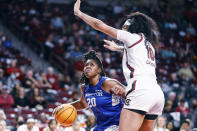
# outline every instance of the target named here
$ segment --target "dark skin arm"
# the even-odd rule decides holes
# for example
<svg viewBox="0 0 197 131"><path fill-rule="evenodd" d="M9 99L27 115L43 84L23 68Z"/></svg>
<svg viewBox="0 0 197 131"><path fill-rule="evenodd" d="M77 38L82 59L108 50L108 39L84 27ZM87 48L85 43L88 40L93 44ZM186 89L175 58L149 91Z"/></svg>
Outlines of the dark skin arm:
<svg viewBox="0 0 197 131"><path fill-rule="evenodd" d="M103 90L104 90L109 93L113 93L122 97L123 99L125 96L125 89L124 85L123 85L118 81L117 80L108 78L108 79L105 80L102 86Z"/></svg>
<svg viewBox="0 0 197 131"><path fill-rule="evenodd" d="M67 103L65 104L69 104L75 107L77 111L78 110L81 110L87 108L88 106L85 100L84 95L84 91L85 85L82 85L81 88L81 98L78 100L71 103ZM53 112L53 115L54 113L57 108L58 107L56 107Z"/></svg>
<svg viewBox="0 0 197 131"><path fill-rule="evenodd" d="M81 88L81 98L78 100L71 103L68 103L72 105L78 110L84 109L88 107L87 103L86 103L84 95L84 91L85 85L82 85Z"/></svg>

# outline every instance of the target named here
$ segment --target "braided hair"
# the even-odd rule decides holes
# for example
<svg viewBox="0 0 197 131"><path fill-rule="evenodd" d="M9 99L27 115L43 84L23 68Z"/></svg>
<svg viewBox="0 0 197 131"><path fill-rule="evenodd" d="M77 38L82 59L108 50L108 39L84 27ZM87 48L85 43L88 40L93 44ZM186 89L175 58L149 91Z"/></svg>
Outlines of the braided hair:
<svg viewBox="0 0 197 131"><path fill-rule="evenodd" d="M101 70L100 76L103 77L101 76L105 76L105 75L102 63L98 56L97 55L96 51L92 50L90 51L85 54L84 53L83 59L84 57L84 63L86 63L89 59L90 61L90 59L95 61L96 62L98 66ZM83 83L88 84L89 83L89 79L86 77L84 73L83 72L80 82Z"/></svg>

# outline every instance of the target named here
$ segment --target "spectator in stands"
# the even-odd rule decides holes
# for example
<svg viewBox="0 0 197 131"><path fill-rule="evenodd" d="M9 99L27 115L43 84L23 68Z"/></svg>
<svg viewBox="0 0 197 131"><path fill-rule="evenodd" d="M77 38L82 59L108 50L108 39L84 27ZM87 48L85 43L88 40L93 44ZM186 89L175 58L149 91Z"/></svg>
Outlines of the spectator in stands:
<svg viewBox="0 0 197 131"><path fill-rule="evenodd" d="M111 59L111 55L108 51L108 53L105 53L104 60L105 65L107 66L111 66L112 64L112 60L114 59Z"/></svg>
<svg viewBox="0 0 197 131"><path fill-rule="evenodd" d="M191 124L190 126L190 120L189 119L185 119L182 123L180 129L180 131L191 131L190 128Z"/></svg>
<svg viewBox="0 0 197 131"><path fill-rule="evenodd" d="M46 104L45 98L42 96L41 95L39 88L33 88L35 89L31 89L33 90L33 94L30 95L32 95L30 99L31 105L31 107L35 108L35 107L39 109L44 109L44 108Z"/></svg>
<svg viewBox="0 0 197 131"><path fill-rule="evenodd" d="M57 45L55 45L54 50L55 53L63 58L65 51L64 44L64 40L63 39L59 39Z"/></svg>
<svg viewBox="0 0 197 131"><path fill-rule="evenodd" d="M20 86L19 91L15 97L14 99L15 101L15 108L16 106L19 110L24 109L29 109L29 99L30 98L26 97L26 93L23 87L21 87Z"/></svg>
<svg viewBox="0 0 197 131"><path fill-rule="evenodd" d="M91 131L89 130L93 129L94 125L95 127L96 119L94 115L90 115L90 117L89 115L86 121L86 128L84 128L88 131Z"/></svg>
<svg viewBox="0 0 197 131"><path fill-rule="evenodd" d="M196 35L196 31L192 24L193 23L189 23L187 28L186 31L190 33L188 34L192 34L190 35L194 36Z"/></svg>
<svg viewBox="0 0 197 131"><path fill-rule="evenodd" d="M74 50L73 50L69 52L70 54L70 58L75 61L79 60L82 56L83 54L83 53L78 46L75 46Z"/></svg>
<svg viewBox="0 0 197 131"><path fill-rule="evenodd" d="M14 100L11 94L9 94L8 90L9 86L8 88L6 85L4 85L1 91L0 96L0 108L12 108L14 104Z"/></svg>
<svg viewBox="0 0 197 131"><path fill-rule="evenodd" d="M53 24L55 28L60 29L64 27L63 19L59 16L54 16L51 20L51 24Z"/></svg>
<svg viewBox="0 0 197 131"><path fill-rule="evenodd" d="M54 74L54 70L51 66L50 68L49 66L47 75L47 79L52 85L54 87L52 88L56 90L60 89L59 85L57 81L57 77L55 73Z"/></svg>
<svg viewBox="0 0 197 131"><path fill-rule="evenodd" d="M110 69L109 72L109 77L114 79L119 80L119 78L117 74L117 71L114 69Z"/></svg>
<svg viewBox="0 0 197 131"><path fill-rule="evenodd" d="M72 96L68 101L68 103L70 103L78 100L79 98L79 92L77 91L73 91Z"/></svg>
<svg viewBox="0 0 197 131"><path fill-rule="evenodd" d="M189 114L190 110L189 108L185 106L185 104L186 100L184 99L183 98L180 102L180 104L177 108L176 106L175 112L179 112L183 114L187 114L185 115Z"/></svg>
<svg viewBox="0 0 197 131"><path fill-rule="evenodd" d="M47 79L46 73L43 72L41 75L42 76L38 78L38 82L39 86L38 88L46 90L48 89L52 89L53 87L52 86Z"/></svg>
<svg viewBox="0 0 197 131"><path fill-rule="evenodd" d="M34 75L33 70L28 70L26 74L26 76L23 81L22 84L24 88L28 89L38 86L38 82L34 79L33 75L33 73Z"/></svg>
<svg viewBox="0 0 197 131"><path fill-rule="evenodd" d="M170 100L173 104L172 108L174 108L176 106L174 102L175 102L176 94L175 92L169 92L171 93L167 94L168 96L168 100Z"/></svg>
<svg viewBox="0 0 197 131"><path fill-rule="evenodd" d="M172 73L171 76L171 80L170 78L169 84L171 87L173 91L177 91L180 86L180 81L178 77L177 78L177 73Z"/></svg>
<svg viewBox="0 0 197 131"><path fill-rule="evenodd" d="M17 128L22 125L24 124L24 120L23 116L20 115L16 117L16 124L12 130L13 131L17 131Z"/></svg>
<svg viewBox="0 0 197 131"><path fill-rule="evenodd" d="M28 118L26 122L26 124L24 124L18 127L17 131L39 131L39 129L36 125L35 127L35 119L32 118Z"/></svg>
<svg viewBox="0 0 197 131"><path fill-rule="evenodd" d="M43 42L43 38L44 32L43 34L44 30L43 25L41 21L41 20L36 17L33 17L31 23L30 21L30 25L31 33L35 36L33 37L39 41L39 42Z"/></svg>
<svg viewBox="0 0 197 131"><path fill-rule="evenodd" d="M64 83L64 77L62 73L58 73L57 78L58 86L59 84L60 88ZM63 88L61 88L61 89L62 89Z"/></svg>
<svg viewBox="0 0 197 131"><path fill-rule="evenodd" d="M11 63L10 67L7 68L6 71L8 75L11 75L12 73L16 75L14 76L19 76L19 68L17 66L17 61L16 60L12 60Z"/></svg>
<svg viewBox="0 0 197 131"><path fill-rule="evenodd" d="M196 40L194 36L193 36L188 32L187 32L185 37L184 38L184 42L187 44L191 44L196 42Z"/></svg>
<svg viewBox="0 0 197 131"><path fill-rule="evenodd" d="M185 75L186 77L190 79L194 79L195 77L190 67L190 64L188 62L184 62L183 67L179 69L178 74L178 75L182 76L180 75Z"/></svg>
<svg viewBox="0 0 197 131"><path fill-rule="evenodd" d="M165 105L164 109L164 113L170 113L172 110L173 102L170 100L168 100Z"/></svg>
<svg viewBox="0 0 197 131"><path fill-rule="evenodd" d="M10 122L7 118L5 113L3 109L0 108L0 120L5 120L6 121L6 125L10 125Z"/></svg>
<svg viewBox="0 0 197 131"><path fill-rule="evenodd" d="M192 100L192 104L191 115L192 113L191 120L192 120L191 123L192 125L190 126L197 128L197 99L193 99L195 100Z"/></svg>
<svg viewBox="0 0 197 131"><path fill-rule="evenodd" d="M20 80L20 82L24 82L22 81L24 80L26 75L26 71L24 66L20 66L19 72L19 76L16 78Z"/></svg>
<svg viewBox="0 0 197 131"><path fill-rule="evenodd" d="M166 127L166 118L163 116L159 116L157 119L156 124L154 130L155 131L169 131Z"/></svg>
<svg viewBox="0 0 197 131"><path fill-rule="evenodd" d="M173 49L172 51L170 47L167 48L161 51L161 54L163 58L168 59L175 58L176 56L175 52L173 52Z"/></svg>
<svg viewBox="0 0 197 131"><path fill-rule="evenodd" d="M1 80L0 82L0 92L2 90L3 86L3 84Z"/></svg>
<svg viewBox="0 0 197 131"><path fill-rule="evenodd" d="M167 126L166 126L169 131L175 131L173 121L169 121L168 123L167 121Z"/></svg>
<svg viewBox="0 0 197 131"><path fill-rule="evenodd" d="M2 42L3 46L7 48L11 48L12 46L13 45L11 40L9 36L7 35L2 37Z"/></svg>
<svg viewBox="0 0 197 131"><path fill-rule="evenodd" d="M7 128L5 120L0 120L0 131L10 131L5 128Z"/></svg>
<svg viewBox="0 0 197 131"><path fill-rule="evenodd" d="M66 131L85 131L85 130L81 125L79 121L75 121L71 127L67 127L63 130Z"/></svg>
<svg viewBox="0 0 197 131"><path fill-rule="evenodd" d="M0 120L6 120L6 115L3 109L0 108Z"/></svg>
<svg viewBox="0 0 197 131"><path fill-rule="evenodd" d="M16 84L20 83L19 79L18 81L15 74L13 72L7 79L7 85L9 88L10 93L14 88Z"/></svg>
<svg viewBox="0 0 197 131"><path fill-rule="evenodd" d="M45 51L44 53L45 55L45 59L49 60L50 54L55 45L54 40L54 34L53 33L49 34L49 35L46 40L45 43L44 47Z"/></svg>
<svg viewBox="0 0 197 131"><path fill-rule="evenodd" d="M73 91L72 85L71 78L69 75L65 75L65 76L64 80L59 82L60 87L63 91L68 92L68 93Z"/></svg>
<svg viewBox="0 0 197 131"><path fill-rule="evenodd" d="M6 84L6 77L4 75L4 71L1 67L0 69L0 81L4 84Z"/></svg>
<svg viewBox="0 0 197 131"><path fill-rule="evenodd" d="M39 119L37 123L36 122L36 126L38 126L40 130L42 130L47 127L47 118L46 113L42 112L39 116Z"/></svg>
<svg viewBox="0 0 197 131"><path fill-rule="evenodd" d="M50 119L48 125L48 127L44 128L43 131L60 131L58 130L57 121L53 119Z"/></svg>

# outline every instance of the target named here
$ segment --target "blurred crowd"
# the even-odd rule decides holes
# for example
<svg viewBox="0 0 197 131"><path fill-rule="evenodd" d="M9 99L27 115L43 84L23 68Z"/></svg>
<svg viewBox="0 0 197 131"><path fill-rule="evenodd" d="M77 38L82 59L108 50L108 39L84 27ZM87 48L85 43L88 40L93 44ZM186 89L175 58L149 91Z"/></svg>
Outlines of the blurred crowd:
<svg viewBox="0 0 197 131"><path fill-rule="evenodd" d="M50 121L50 115L54 107L61 103L70 102L78 99L80 95L79 92L80 79L83 66L81 58L82 54L92 49L96 50L102 60L107 76L117 79L126 85L125 80L121 70L121 53L117 52L111 52L103 48L103 39L113 39L101 33L92 29L73 15L73 3L65 4L48 4L44 2L27 1L19 0L9 0L0 3L0 18L3 24L27 44L31 47L36 49L41 57L48 61L53 61L53 65L60 69L62 73L55 73L53 68L50 66L46 72L34 69L31 65L31 60L22 57L18 51L12 48L13 41L0 30L0 92L0 106L5 112L7 117L6 122L9 125L14 125L18 126L20 122L16 121L16 117L23 117L23 123L35 123L36 127L39 120L40 114L44 113L47 119L43 123L53 126L58 123ZM136 5L126 4L119 2L108 3L107 8L104 6L94 6L90 5L84 1L82 4L83 11L102 20L106 23L117 28L121 28L122 23L126 19L122 17L133 11L141 11L152 17L158 24L160 31L160 41L156 47L157 67L157 75L158 81L164 91L166 99L163 116L159 117L154 131L159 131L163 130L170 131L188 131L197 127L197 36L196 32L197 26L197 13L194 8L194 1L190 0L185 0L183 5L179 5L181 10L176 10L177 15L171 10L171 6L168 0L158 0L157 6L149 8L140 4ZM75 123L88 130L92 127L94 122L90 122L90 127L87 121L95 121L84 112L79 113L79 121ZM61 63L64 68L60 67ZM33 116L34 119L28 118ZM5 123L2 120L0 123Z"/></svg>

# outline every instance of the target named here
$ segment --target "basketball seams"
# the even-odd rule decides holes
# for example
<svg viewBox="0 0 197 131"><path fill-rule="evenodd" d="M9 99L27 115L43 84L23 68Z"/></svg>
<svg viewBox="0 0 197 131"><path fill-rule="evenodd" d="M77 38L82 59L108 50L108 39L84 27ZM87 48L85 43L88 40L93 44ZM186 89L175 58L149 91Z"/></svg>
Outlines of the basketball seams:
<svg viewBox="0 0 197 131"><path fill-rule="evenodd" d="M55 121L56 119L59 124L60 122L60 125L65 125L63 126L71 125L77 118L77 111L74 106L66 104L62 104L64 105L61 105L57 107L56 106L56 110L55 108L53 115L54 113ZM72 107L72 111L71 109Z"/></svg>
<svg viewBox="0 0 197 131"><path fill-rule="evenodd" d="M58 119L59 117L62 113L70 108L71 108L73 107L69 107L65 109L55 118ZM59 113L58 111L57 115ZM69 115L69 117L70 117L70 116Z"/></svg>
<svg viewBox="0 0 197 131"><path fill-rule="evenodd" d="M74 108L72 108L73 109L71 114L70 112L70 114L67 118L67 119L63 121L63 123L67 121L68 119L68 117L69 119L72 114L74 110Z"/></svg>

